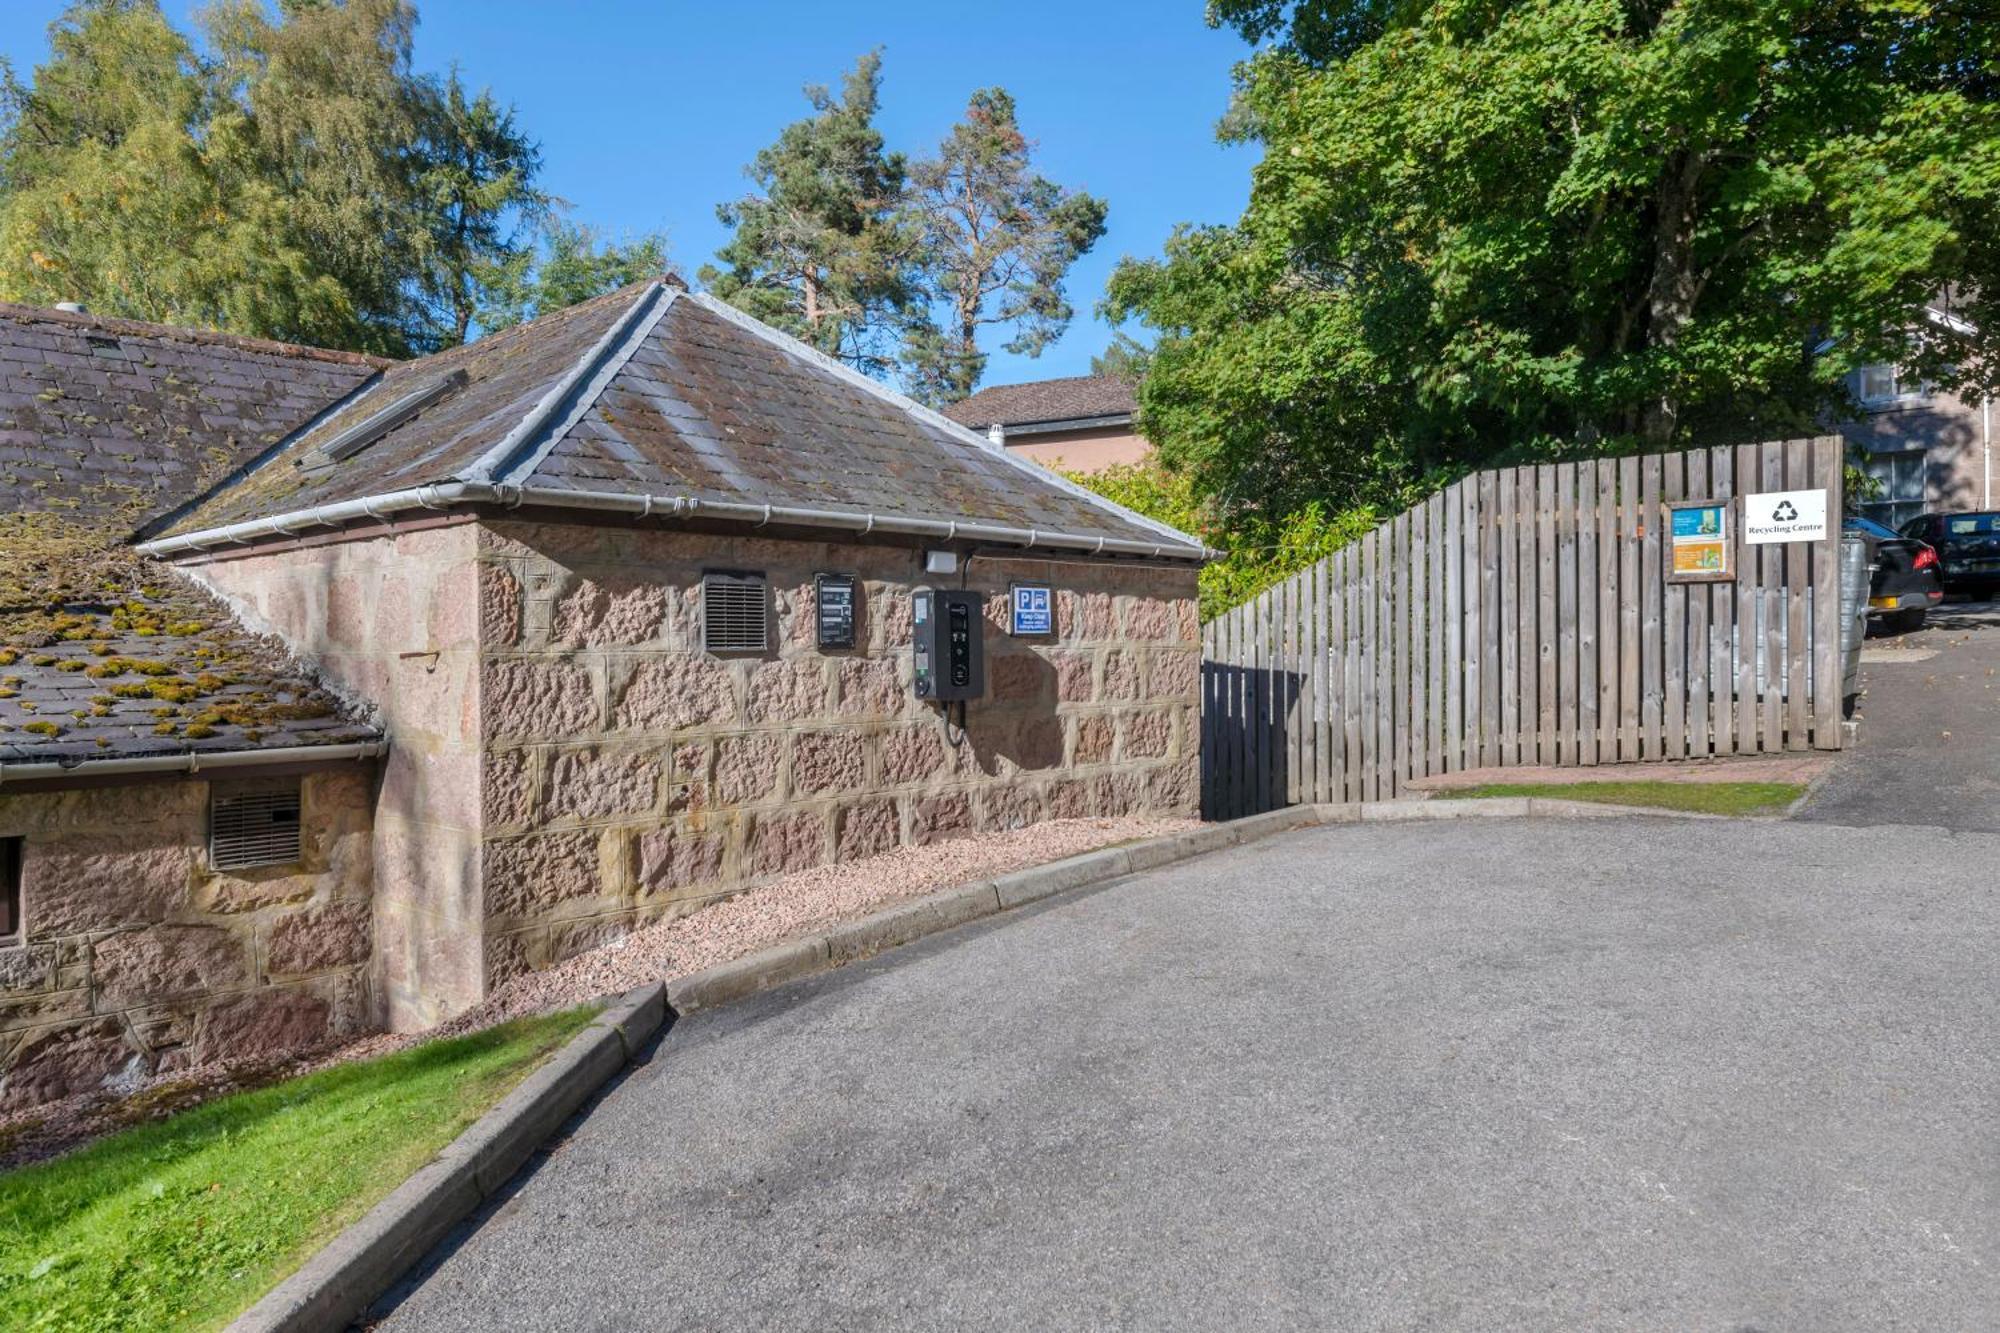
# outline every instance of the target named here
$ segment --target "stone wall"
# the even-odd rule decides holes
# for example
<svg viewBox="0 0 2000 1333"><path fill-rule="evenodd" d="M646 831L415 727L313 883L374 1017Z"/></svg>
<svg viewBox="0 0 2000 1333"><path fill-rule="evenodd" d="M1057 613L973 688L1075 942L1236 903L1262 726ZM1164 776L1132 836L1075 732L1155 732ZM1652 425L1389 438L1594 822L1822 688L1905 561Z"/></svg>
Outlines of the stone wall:
<svg viewBox="0 0 2000 1333"><path fill-rule="evenodd" d="M480 525L481 702L488 985L568 957L647 922L682 913L764 879L973 831L1021 828L1049 818L1153 812L1192 815L1198 807L1198 649L1194 570L975 558L966 585L988 593L988 697L970 703L964 744L952 744L938 709L915 700L910 689L910 589L936 581L921 575L921 552L905 547L709 536L611 527L495 521ZM774 591L776 648L758 657L713 657L700 649L700 576L707 569L763 571ZM830 652L815 647L814 575L847 572L863 581L858 650ZM1049 582L1057 591L1057 634L1049 640L1013 639L1005 631L1008 583L1018 578Z"/></svg>
<svg viewBox="0 0 2000 1333"><path fill-rule="evenodd" d="M205 839L210 783L192 779L0 797L0 837L22 837L23 942L0 955L0 1110L24 1106L218 1058L270 1055L372 1027L366 975L370 944L372 765L356 764L302 777L302 863L219 873L207 865Z"/></svg>
<svg viewBox="0 0 2000 1333"><path fill-rule="evenodd" d="M479 609L474 525L465 523L355 540L195 561L184 568L225 598L250 625L276 633L331 684L373 707L390 739L375 824L375 990L381 1023L399 1032L425 1027L457 1013L484 996L483 909L480 886Z"/></svg>

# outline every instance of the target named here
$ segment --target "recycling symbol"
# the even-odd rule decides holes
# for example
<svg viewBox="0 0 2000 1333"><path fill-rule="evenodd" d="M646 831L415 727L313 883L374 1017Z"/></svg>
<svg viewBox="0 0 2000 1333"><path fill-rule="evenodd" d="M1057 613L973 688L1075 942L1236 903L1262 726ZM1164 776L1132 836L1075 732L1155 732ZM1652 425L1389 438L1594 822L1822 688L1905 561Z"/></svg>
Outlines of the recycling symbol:
<svg viewBox="0 0 2000 1333"><path fill-rule="evenodd" d="M1796 521L1799 516L1797 511L1789 500L1783 500L1773 514L1773 521L1781 523Z"/></svg>

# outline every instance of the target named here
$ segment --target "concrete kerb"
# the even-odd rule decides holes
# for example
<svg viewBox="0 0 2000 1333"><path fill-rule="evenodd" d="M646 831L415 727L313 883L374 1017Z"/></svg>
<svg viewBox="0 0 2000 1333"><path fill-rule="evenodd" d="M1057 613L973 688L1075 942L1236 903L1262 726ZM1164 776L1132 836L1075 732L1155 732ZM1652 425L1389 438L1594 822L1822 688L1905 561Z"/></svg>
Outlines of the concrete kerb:
<svg viewBox="0 0 2000 1333"><path fill-rule="evenodd" d="M429 1163L229 1326L232 1333L314 1333L345 1328L464 1218L508 1181L543 1141L651 1041L669 1016L717 1006L956 927L1062 893L1305 827L1358 823L1482 818L1643 816L1712 819L1721 816L1535 797L1295 806L1120 847L1103 849L998 877L944 889L678 979L641 988L619 999Z"/></svg>
<svg viewBox="0 0 2000 1333"><path fill-rule="evenodd" d="M346 1328L457 1224L505 1185L542 1143L652 1039L667 1019L666 986L653 983L614 1000L594 1020L425 1165L230 1325L230 1333L317 1333Z"/></svg>

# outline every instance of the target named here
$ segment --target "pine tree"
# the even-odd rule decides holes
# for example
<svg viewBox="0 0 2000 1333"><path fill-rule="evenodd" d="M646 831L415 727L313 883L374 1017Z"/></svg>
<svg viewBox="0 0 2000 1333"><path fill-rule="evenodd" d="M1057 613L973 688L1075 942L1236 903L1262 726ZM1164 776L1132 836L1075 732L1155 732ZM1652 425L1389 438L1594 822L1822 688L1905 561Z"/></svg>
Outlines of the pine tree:
<svg viewBox="0 0 2000 1333"><path fill-rule="evenodd" d="M879 104L881 55L871 51L845 77L839 98L820 85L804 90L814 114L785 127L775 143L759 152L747 172L757 191L718 208L718 216L735 234L716 256L724 267L704 266L699 279L720 298L858 368L881 375L893 368L894 342L917 304L912 239L896 215L906 185L903 156L885 152L883 136L873 123Z"/></svg>
<svg viewBox="0 0 2000 1333"><path fill-rule="evenodd" d="M1014 99L1002 88L974 92L963 121L954 126L935 157L911 167L910 225L920 234L926 287L943 316L914 330L905 350L913 387L927 401L948 402L968 396L979 383L987 359L978 342L980 328L993 324L1011 331L1007 351L1034 357L1065 331L1074 313L1063 288L1068 269L1104 234L1107 204L1089 194L1068 190L1033 172L1032 146L1018 126Z"/></svg>
<svg viewBox="0 0 2000 1333"><path fill-rule="evenodd" d="M519 129L513 109L501 106L488 89L469 97L455 68L444 81L419 84L421 110L415 176L417 209L428 225L423 242L421 287L424 325L416 340L426 351L466 342L482 307L492 303L491 288L533 250L534 228L548 220L553 200L533 184L540 169L540 148Z"/></svg>

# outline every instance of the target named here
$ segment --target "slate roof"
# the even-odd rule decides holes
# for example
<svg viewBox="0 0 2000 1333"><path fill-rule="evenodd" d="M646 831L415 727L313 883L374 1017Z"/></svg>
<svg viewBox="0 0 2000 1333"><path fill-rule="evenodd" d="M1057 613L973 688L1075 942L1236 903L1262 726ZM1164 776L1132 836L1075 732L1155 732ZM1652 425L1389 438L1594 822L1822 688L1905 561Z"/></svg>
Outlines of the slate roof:
<svg viewBox="0 0 2000 1333"><path fill-rule="evenodd" d="M992 425L1017 426L1105 417L1130 417L1137 409L1132 383L1119 377L1096 375L1053 379L988 387L946 408L944 413L955 421L979 430Z"/></svg>
<svg viewBox="0 0 2000 1333"><path fill-rule="evenodd" d="M124 548L106 547L100 533L50 516L13 515L0 528L0 549L14 565L7 573L10 595L0 607L0 762L72 761L280 748L379 739L381 731L314 681L276 641L246 631L222 604L174 571ZM22 598L20 589L34 589L38 598Z"/></svg>
<svg viewBox="0 0 2000 1333"><path fill-rule="evenodd" d="M278 644L245 631L224 607L176 574L117 545L143 518L196 495L378 372L386 362L346 353L92 315L0 303L0 619L0 762L72 761L275 748L378 738L380 732L321 688Z"/></svg>
<svg viewBox="0 0 2000 1333"><path fill-rule="evenodd" d="M126 320L0 302L0 503L8 513L56 512L81 522L130 531L144 517L191 498L388 364L365 356Z"/></svg>
<svg viewBox="0 0 2000 1333"><path fill-rule="evenodd" d="M179 536L447 482L497 484L552 495L591 493L817 510L896 519L937 519L1155 545L1194 560L1202 554L1194 539L1129 513L1042 469L992 448L982 437L879 386L709 297L655 281L637 285L446 353L399 365L273 456L159 530ZM357 427L427 389L442 395L370 438Z"/></svg>

